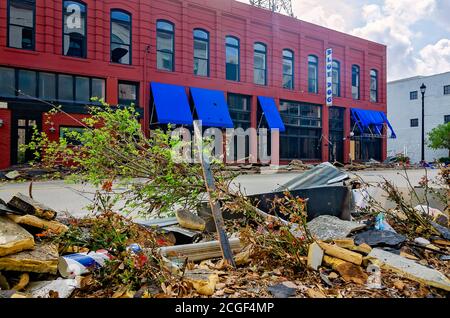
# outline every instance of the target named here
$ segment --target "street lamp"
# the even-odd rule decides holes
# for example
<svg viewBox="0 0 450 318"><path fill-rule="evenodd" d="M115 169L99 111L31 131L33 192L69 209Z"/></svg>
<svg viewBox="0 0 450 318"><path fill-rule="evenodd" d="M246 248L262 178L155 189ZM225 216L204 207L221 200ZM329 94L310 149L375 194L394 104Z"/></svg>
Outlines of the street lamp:
<svg viewBox="0 0 450 318"><path fill-rule="evenodd" d="M426 85L423 83L420 88L420 89L422 96L422 140L421 147L422 145L421 152L421 160L424 165L425 161L425 139L424 118L425 120L424 111L425 99Z"/></svg>

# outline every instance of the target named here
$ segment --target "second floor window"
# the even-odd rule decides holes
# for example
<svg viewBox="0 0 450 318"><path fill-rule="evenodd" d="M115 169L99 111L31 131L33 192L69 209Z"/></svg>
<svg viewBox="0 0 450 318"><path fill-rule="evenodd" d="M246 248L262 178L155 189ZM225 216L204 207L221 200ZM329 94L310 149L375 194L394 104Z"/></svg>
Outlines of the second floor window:
<svg viewBox="0 0 450 318"><path fill-rule="evenodd" d="M445 87L444 85L444 95L450 95L450 85L446 85Z"/></svg>
<svg viewBox="0 0 450 318"><path fill-rule="evenodd" d="M370 101L373 102L378 102L378 73L376 70L372 69L370 72Z"/></svg>
<svg viewBox="0 0 450 318"><path fill-rule="evenodd" d="M419 125L419 119L411 119L410 122L410 127L418 127Z"/></svg>
<svg viewBox="0 0 450 318"><path fill-rule="evenodd" d="M332 86L333 96L340 97L341 95L340 89L341 85L340 82L341 78L340 73L340 64L339 62L334 60L332 64L332 81L333 85Z"/></svg>
<svg viewBox="0 0 450 318"><path fill-rule="evenodd" d="M267 85L267 71L266 73L267 65L267 50L266 45L265 45L261 43L255 43L254 48L254 83L256 84L263 85Z"/></svg>
<svg viewBox="0 0 450 318"><path fill-rule="evenodd" d="M80 2L72 1L64 1L63 14L64 23L63 38L63 55L83 58L87 58L86 23L86 6Z"/></svg>
<svg viewBox="0 0 450 318"><path fill-rule="evenodd" d="M294 88L294 55L292 51L290 50L285 49L284 51L283 49L283 88L293 90Z"/></svg>
<svg viewBox="0 0 450 318"><path fill-rule="evenodd" d="M234 37L228 36L226 39L226 79L233 81L240 81L240 40Z"/></svg>
<svg viewBox="0 0 450 318"><path fill-rule="evenodd" d="M199 29L195 29L194 32L194 74L196 75L208 77L209 75L209 32Z"/></svg>
<svg viewBox="0 0 450 318"><path fill-rule="evenodd" d="M172 23L165 21L161 20L157 22L157 68L160 70L170 71L174 71L174 26Z"/></svg>
<svg viewBox="0 0 450 318"><path fill-rule="evenodd" d="M8 46L10 47L29 50L34 50L35 46L35 0L9 0L9 8L8 12L9 16L8 31Z"/></svg>
<svg viewBox="0 0 450 318"><path fill-rule="evenodd" d="M353 99L358 100L360 99L360 67L357 65L353 65L352 68L352 95Z"/></svg>
<svg viewBox="0 0 450 318"><path fill-rule="evenodd" d="M418 98L418 91L414 91L410 92L410 100L417 100Z"/></svg>
<svg viewBox="0 0 450 318"><path fill-rule="evenodd" d="M126 12L119 10L111 10L111 60L113 63L128 64L132 64L132 58L131 54L132 50L131 43L132 30L131 25L131 15Z"/></svg>
<svg viewBox="0 0 450 318"><path fill-rule="evenodd" d="M318 92L318 59L315 55L311 55L309 56L308 57L308 92L317 94Z"/></svg>

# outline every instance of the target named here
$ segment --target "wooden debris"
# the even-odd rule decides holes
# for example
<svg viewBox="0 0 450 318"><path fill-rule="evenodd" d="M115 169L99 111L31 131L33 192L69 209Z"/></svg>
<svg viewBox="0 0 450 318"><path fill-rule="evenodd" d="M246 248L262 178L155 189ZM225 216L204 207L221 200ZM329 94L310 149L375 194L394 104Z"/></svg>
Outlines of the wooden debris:
<svg viewBox="0 0 450 318"><path fill-rule="evenodd" d="M309 298L327 298L327 297L323 292L318 289L313 289L311 288L307 290L307 294Z"/></svg>
<svg viewBox="0 0 450 318"><path fill-rule="evenodd" d="M48 220L52 220L56 218L57 212L50 208L32 199L31 198L20 193L18 193L8 202L8 206L23 212L23 214L30 214Z"/></svg>
<svg viewBox="0 0 450 318"><path fill-rule="evenodd" d="M200 261L215 258L221 257L222 255L220 243L219 241L212 241L203 243L191 244L163 247L159 249L161 255L169 259L185 261L186 257L189 261ZM240 252L243 246L238 238L234 238L229 241L231 249L234 253Z"/></svg>
<svg viewBox="0 0 450 318"><path fill-rule="evenodd" d="M219 277L217 274L207 270L189 270L185 272L184 278L187 282L191 283L197 292L202 295L208 296L212 296L215 291L216 285L219 281Z"/></svg>
<svg viewBox="0 0 450 318"><path fill-rule="evenodd" d="M48 273L53 274L57 274L58 258L58 251L56 246L51 244L37 244L34 250L28 251L23 251L17 254L5 256L0 258L0 270L16 271L23 272Z"/></svg>
<svg viewBox="0 0 450 318"><path fill-rule="evenodd" d="M54 233L59 234L63 233L68 231L68 227L60 222L54 221L48 221L37 217L33 215L26 215L22 216L16 215L9 215L8 217L17 224L21 224L26 225L44 230L49 230Z"/></svg>
<svg viewBox="0 0 450 318"><path fill-rule="evenodd" d="M7 217L0 217L0 257L12 254L33 248L35 244L33 236L23 228L12 221Z"/></svg>
<svg viewBox="0 0 450 318"><path fill-rule="evenodd" d="M364 285L367 281L368 277L367 273L365 273L361 267L343 260L325 255L323 259L324 264L330 267L334 270L338 272L346 282L353 282L360 285Z"/></svg>
<svg viewBox="0 0 450 318"><path fill-rule="evenodd" d="M372 249L370 246L364 243L360 245L355 245L353 238L350 238L346 239L334 240L334 242L337 246L353 251L365 254L366 255L370 253Z"/></svg>
<svg viewBox="0 0 450 318"><path fill-rule="evenodd" d="M318 269L322 263L324 252L322 249L318 244L314 242L309 246L308 255L308 259L307 263L308 267L314 270L318 270Z"/></svg>
<svg viewBox="0 0 450 318"><path fill-rule="evenodd" d="M22 290L29 284L30 278L28 273L25 273L21 274L19 281L12 289L13 290L20 291Z"/></svg>
<svg viewBox="0 0 450 318"><path fill-rule="evenodd" d="M189 211L185 210L180 210L176 211L176 217L181 227L188 229L195 230L204 231L206 226L206 222L203 219Z"/></svg>
<svg viewBox="0 0 450 318"><path fill-rule="evenodd" d="M251 259L250 260L251 253L252 251L251 246L247 246L242 252L238 253L235 257L235 262L237 266L245 265L249 263L250 263Z"/></svg>
<svg viewBox="0 0 450 318"><path fill-rule="evenodd" d="M362 255L348 250L340 247L336 245L331 245L326 243L320 242L319 241L319 246L324 250L325 254L347 261L356 265L361 265L363 260L363 259Z"/></svg>

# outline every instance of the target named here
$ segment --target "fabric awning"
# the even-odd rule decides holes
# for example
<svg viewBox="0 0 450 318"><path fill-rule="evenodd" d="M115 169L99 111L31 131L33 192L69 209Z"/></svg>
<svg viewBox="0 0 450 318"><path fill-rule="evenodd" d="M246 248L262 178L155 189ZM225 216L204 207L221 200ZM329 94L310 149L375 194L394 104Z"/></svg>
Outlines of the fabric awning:
<svg viewBox="0 0 450 318"><path fill-rule="evenodd" d="M351 111L352 118L353 118L360 129L362 133L367 129L371 130L373 134L382 135L382 130L385 123L391 131L391 138L397 138L392 126L388 120L384 112L368 110L358 109L353 108Z"/></svg>
<svg viewBox="0 0 450 318"><path fill-rule="evenodd" d="M202 120L202 125L206 127L228 128L232 128L234 127L229 111L224 92L220 91L206 89L200 88L192 88L191 86L190 91L192 96L199 120Z"/></svg>
<svg viewBox="0 0 450 318"><path fill-rule="evenodd" d="M160 124L168 124L193 125L193 117L190 108L188 99L184 87L175 85L156 83L150 83L157 115L157 122Z"/></svg>
<svg viewBox="0 0 450 318"><path fill-rule="evenodd" d="M274 98L268 97L258 96L258 100L261 107L263 111L269 127L271 129L279 129L280 133L285 131L285 127L277 107Z"/></svg>

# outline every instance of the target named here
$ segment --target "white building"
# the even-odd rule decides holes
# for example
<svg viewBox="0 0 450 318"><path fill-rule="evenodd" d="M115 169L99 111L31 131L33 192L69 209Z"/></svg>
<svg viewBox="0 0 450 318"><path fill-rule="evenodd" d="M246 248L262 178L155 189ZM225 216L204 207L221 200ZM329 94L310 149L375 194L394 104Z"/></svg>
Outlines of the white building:
<svg viewBox="0 0 450 318"><path fill-rule="evenodd" d="M421 161L422 101L422 97L420 89L423 82L426 86L425 101L425 160L429 162L439 158L448 156L448 150L434 150L427 147L427 141L428 133L434 128L439 125L450 121L450 72L429 76L420 76L394 81L388 83L387 97L388 117L397 135L397 139L388 139L388 156L392 156L400 153L404 153L411 158L411 162L415 163Z"/></svg>

